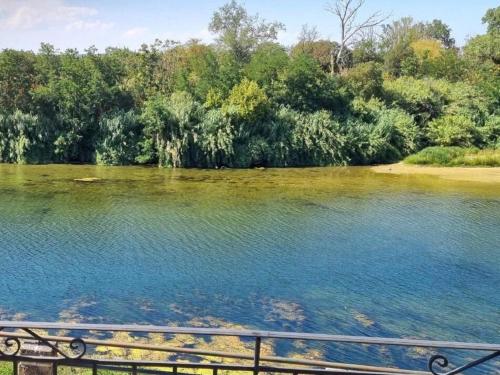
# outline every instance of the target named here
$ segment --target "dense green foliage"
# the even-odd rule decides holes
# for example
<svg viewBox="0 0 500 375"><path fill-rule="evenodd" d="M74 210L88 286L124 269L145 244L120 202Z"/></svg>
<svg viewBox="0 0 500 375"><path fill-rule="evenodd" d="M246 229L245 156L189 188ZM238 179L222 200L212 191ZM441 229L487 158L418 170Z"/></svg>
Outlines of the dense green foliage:
<svg viewBox="0 0 500 375"><path fill-rule="evenodd" d="M138 163L175 167L223 167L343 165L379 163L397 161L428 146L449 146L496 148L500 142L500 52L499 8L488 10L483 20L487 25L488 33L471 38L462 49L455 47L450 28L439 20L424 23L405 18L384 26L383 37L371 35L361 39L346 53L348 66L343 70L333 66L330 57L338 48L338 43L319 39L316 33L306 29L296 45L288 49L274 42L283 24L269 23L247 13L243 7L233 1L214 13L209 29L217 35L217 44L205 45L193 40L184 44L168 41L145 45L138 51L110 48L101 54L91 47L82 54L75 50L58 51L44 43L38 52L3 50L0 54L0 161L13 163L80 162L119 165Z"/></svg>
<svg viewBox="0 0 500 375"><path fill-rule="evenodd" d="M500 167L500 150L494 149L480 150L476 148L464 148L455 146L453 147L429 147L422 150L416 154L410 156L405 159L405 163L412 164L448 166L479 166Z"/></svg>

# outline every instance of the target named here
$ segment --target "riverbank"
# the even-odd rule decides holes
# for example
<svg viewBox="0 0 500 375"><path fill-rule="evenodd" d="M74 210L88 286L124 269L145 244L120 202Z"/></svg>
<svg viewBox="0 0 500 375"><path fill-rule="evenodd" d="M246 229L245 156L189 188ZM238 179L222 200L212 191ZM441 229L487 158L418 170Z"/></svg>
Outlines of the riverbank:
<svg viewBox="0 0 500 375"><path fill-rule="evenodd" d="M373 166L369 168L374 172L381 173L403 175L430 175L449 180L465 181L491 183L496 183L500 184L500 167L447 167L427 166L411 165L400 162L395 164Z"/></svg>
<svg viewBox="0 0 500 375"><path fill-rule="evenodd" d="M428 147L413 155L408 156L407 158L403 160L406 164L417 165L437 166L456 167L500 167L500 149L482 149L474 148L452 147L441 147L436 146L432 147Z"/></svg>

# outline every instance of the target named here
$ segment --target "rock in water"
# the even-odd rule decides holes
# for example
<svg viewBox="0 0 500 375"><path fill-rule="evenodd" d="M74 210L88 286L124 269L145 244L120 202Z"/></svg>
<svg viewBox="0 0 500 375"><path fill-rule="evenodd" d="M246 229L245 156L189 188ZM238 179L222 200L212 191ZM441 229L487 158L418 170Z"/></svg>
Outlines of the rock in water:
<svg viewBox="0 0 500 375"><path fill-rule="evenodd" d="M92 177L86 177L84 178L80 178L74 179L74 181L79 182L88 182L88 183L100 181L101 180L100 178Z"/></svg>

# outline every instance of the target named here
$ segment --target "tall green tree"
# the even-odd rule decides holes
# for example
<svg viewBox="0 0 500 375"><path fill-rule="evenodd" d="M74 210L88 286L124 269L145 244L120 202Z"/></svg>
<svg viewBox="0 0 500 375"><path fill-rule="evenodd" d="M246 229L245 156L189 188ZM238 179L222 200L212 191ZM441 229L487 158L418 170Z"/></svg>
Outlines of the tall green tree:
<svg viewBox="0 0 500 375"><path fill-rule="evenodd" d="M209 30L217 35L217 39L219 44L233 53L237 60L241 62L247 62L250 58L251 54L259 44L263 42L276 40L279 31L284 30L284 25L279 22L268 22L260 19L258 15L249 15L246 9L236 1L232 0L214 13L209 26Z"/></svg>
<svg viewBox="0 0 500 375"><path fill-rule="evenodd" d="M8 49L0 52L0 110L12 112L18 109L24 111L30 111L32 108L32 102L31 91L36 85L35 57L33 53L29 52L19 51Z"/></svg>
<svg viewBox="0 0 500 375"><path fill-rule="evenodd" d="M289 59L288 55L284 47L274 43L262 43L256 50L247 66L245 68L245 73L248 78L256 82L263 87L270 88L277 80L279 75L285 68L288 65Z"/></svg>

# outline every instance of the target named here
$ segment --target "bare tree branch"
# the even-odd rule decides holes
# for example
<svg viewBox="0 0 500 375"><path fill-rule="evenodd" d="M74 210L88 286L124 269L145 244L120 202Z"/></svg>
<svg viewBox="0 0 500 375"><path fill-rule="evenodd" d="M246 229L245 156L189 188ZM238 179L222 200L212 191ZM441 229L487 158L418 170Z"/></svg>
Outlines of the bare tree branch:
<svg viewBox="0 0 500 375"><path fill-rule="evenodd" d="M357 36L361 34L366 29L372 29L381 24L389 17L384 15L380 12L376 12L367 17L366 19L360 22L357 22L357 18L360 10L365 3L365 0L336 0L332 3L328 3L325 8L330 13L337 17L340 22L340 41L338 50L335 57L332 50L332 61L334 60L339 70L342 71L345 67L345 55L346 49L354 43ZM331 75L334 71L332 66Z"/></svg>

